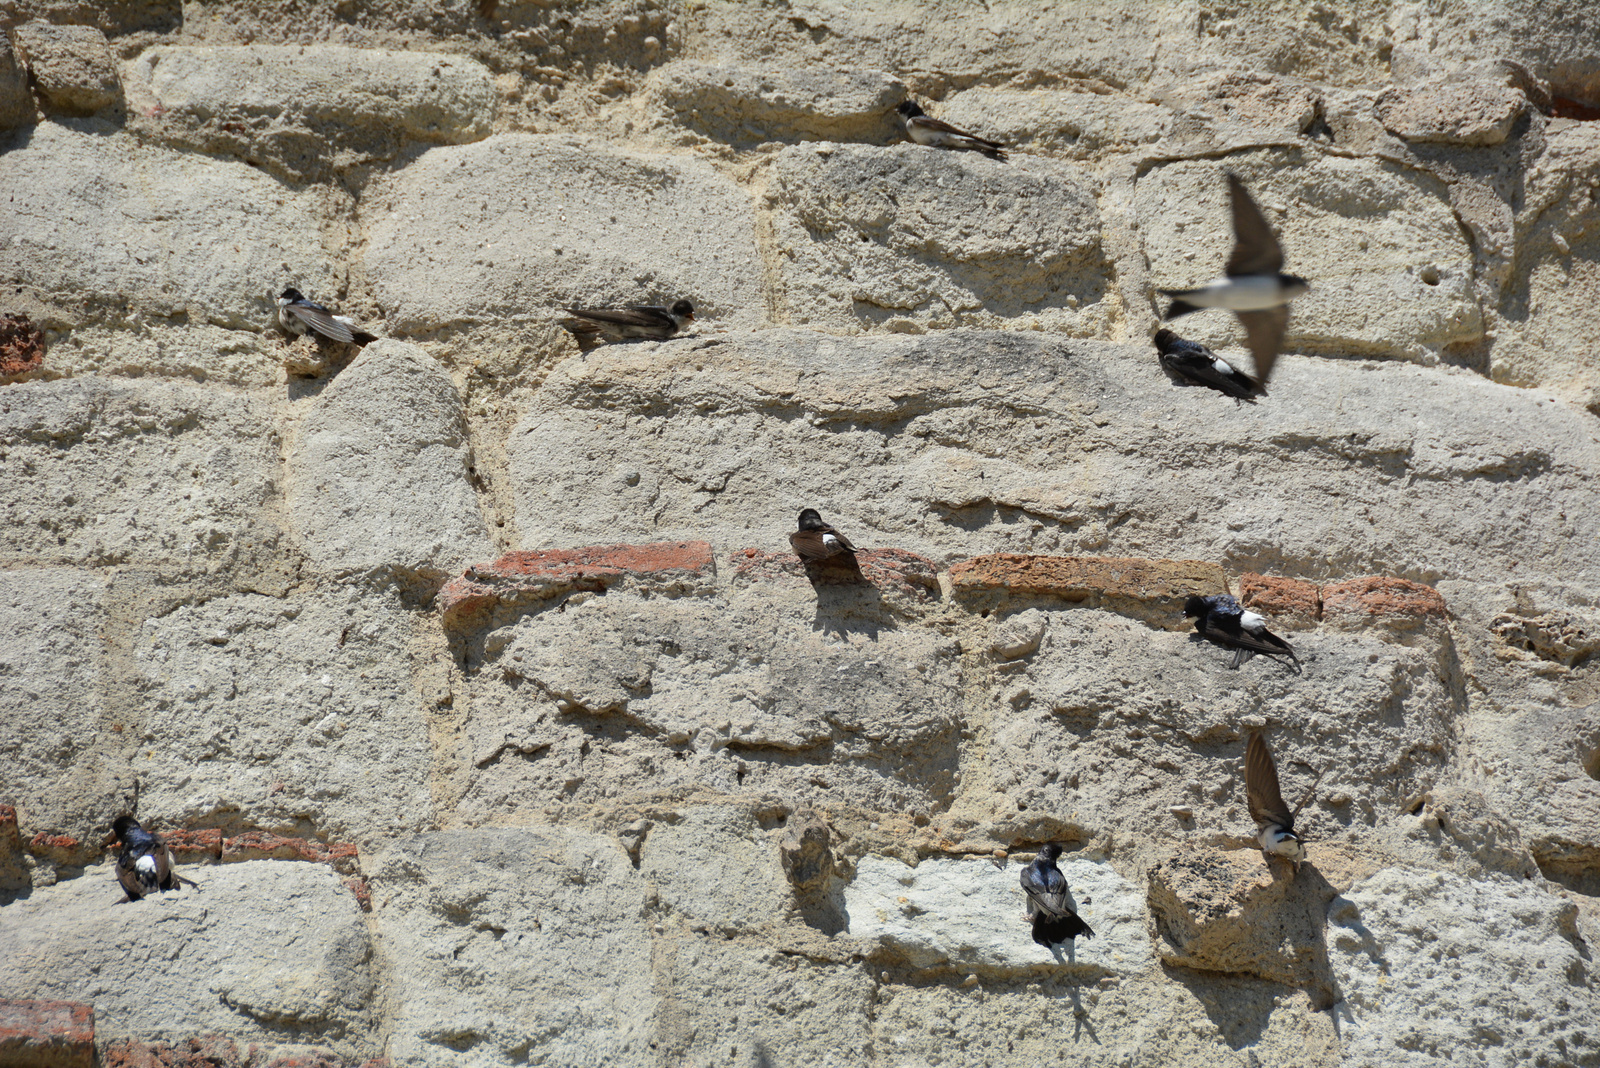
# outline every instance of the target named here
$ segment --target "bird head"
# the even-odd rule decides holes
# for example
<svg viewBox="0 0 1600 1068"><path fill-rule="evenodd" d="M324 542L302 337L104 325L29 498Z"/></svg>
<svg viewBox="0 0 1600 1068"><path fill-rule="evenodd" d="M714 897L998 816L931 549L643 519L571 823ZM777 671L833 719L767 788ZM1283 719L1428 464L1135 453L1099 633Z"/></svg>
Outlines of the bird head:
<svg viewBox="0 0 1600 1068"><path fill-rule="evenodd" d="M818 511L811 508L807 508L800 511L797 528L801 531L821 529L825 526Z"/></svg>
<svg viewBox="0 0 1600 1068"><path fill-rule="evenodd" d="M1037 853L1038 857L1048 861L1054 861L1062 855L1062 849L1058 844L1052 843L1048 843L1040 847Z"/></svg>
<svg viewBox="0 0 1600 1068"><path fill-rule="evenodd" d="M1186 599L1184 613L1186 617L1200 617L1205 615L1208 609L1206 602L1201 596L1190 596Z"/></svg>
<svg viewBox="0 0 1600 1068"><path fill-rule="evenodd" d="M116 818L111 825L113 833L119 841L125 839L127 832L138 825L137 821L131 815L125 814Z"/></svg>
<svg viewBox="0 0 1600 1068"><path fill-rule="evenodd" d="M691 302L685 299L680 299L673 304L670 309L672 314L691 320L694 320L694 310Z"/></svg>
<svg viewBox="0 0 1600 1068"><path fill-rule="evenodd" d="M1310 287L1307 281L1297 276L1289 275L1280 275L1280 283L1283 287L1285 296L1291 299L1309 292Z"/></svg>
<svg viewBox="0 0 1600 1068"><path fill-rule="evenodd" d="M296 288L290 287L284 290L280 296L280 300L291 302L299 301L304 299L302 294Z"/></svg>
<svg viewBox="0 0 1600 1068"><path fill-rule="evenodd" d="M1152 340L1156 347L1163 352L1174 342L1178 340L1178 336L1174 332L1169 329L1164 328L1157 331Z"/></svg>
<svg viewBox="0 0 1600 1068"><path fill-rule="evenodd" d="M895 111L904 117L909 118L926 114L914 100L906 100L896 107Z"/></svg>

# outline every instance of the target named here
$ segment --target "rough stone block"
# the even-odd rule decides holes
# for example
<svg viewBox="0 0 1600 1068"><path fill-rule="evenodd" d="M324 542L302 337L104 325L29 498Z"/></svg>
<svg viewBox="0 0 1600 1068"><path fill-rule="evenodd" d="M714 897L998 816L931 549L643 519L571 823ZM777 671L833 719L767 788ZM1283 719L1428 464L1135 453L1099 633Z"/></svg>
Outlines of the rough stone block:
<svg viewBox="0 0 1600 1068"><path fill-rule="evenodd" d="M940 591L936 566L925 557L900 549L858 550L853 557L838 556L821 561L803 561L792 552L772 552L756 548L749 548L731 553L729 559L733 566L733 579L736 584L804 576L815 584L846 585L865 584L904 601L921 603L938 598Z"/></svg>
<svg viewBox="0 0 1600 1068"><path fill-rule="evenodd" d="M74 114L90 114L118 103L122 94L116 63L103 32L93 26L59 25L34 20L16 27L12 35L13 42L25 62L33 84L49 110Z"/></svg>
<svg viewBox="0 0 1600 1068"><path fill-rule="evenodd" d="M489 557L494 549L471 481L472 449L460 395L444 369L420 347L393 339L373 342L322 393L304 419L288 455L287 511L305 555L325 572L342 573L388 568L436 583L470 560Z"/></svg>
<svg viewBox="0 0 1600 1068"><path fill-rule="evenodd" d="M1227 592L1227 580L1220 566L1193 560L1152 560L1132 558L1052 557L1001 552L960 562L950 567L951 580L958 596L974 597L1000 592L1014 596L1032 596L1063 600L1153 619L1156 624L1178 629L1188 626L1181 613L1187 596Z"/></svg>
<svg viewBox="0 0 1600 1068"><path fill-rule="evenodd" d="M644 90L645 98L660 111L665 120L721 143L812 140L845 141L884 141L896 131L900 120L892 111L906 96L906 88L898 78L878 70L835 71L824 68L761 68L679 61L654 69Z"/></svg>
<svg viewBox="0 0 1600 1068"><path fill-rule="evenodd" d="M28 85L27 72L22 60L16 55L8 37L0 40L0 130L31 124L36 120L35 102Z"/></svg>
<svg viewBox="0 0 1600 1068"><path fill-rule="evenodd" d="M368 283L397 331L420 332L550 316L569 305L599 306L692 300L698 318L728 325L752 325L763 320L762 267L756 246L754 214L746 194L705 162L690 158L640 155L598 144L576 143L567 135L504 134L468 146L435 148L391 177L373 185L362 198L361 215L370 235L365 261ZM640 226L649 229L649 241L640 241Z"/></svg>
<svg viewBox="0 0 1600 1068"><path fill-rule="evenodd" d="M95 1014L93 1005L65 1001L0 998L0 1065L22 1068L92 1068L95 1064Z"/></svg>
<svg viewBox="0 0 1600 1068"><path fill-rule="evenodd" d="M1120 94L1039 90L1026 91L976 87L949 97L937 111L941 120L1007 145L1014 150L1083 160L1108 152L1123 152L1157 143L1169 133L1176 114L1171 108Z"/></svg>
<svg viewBox="0 0 1600 1068"><path fill-rule="evenodd" d="M787 320L831 331L858 332L879 327L913 333L932 327L995 326L1024 318L1043 328L1082 335L1098 334L1109 324L1099 210L1089 175L1071 164L1037 158L1004 164L972 154L916 146L807 145L785 149L774 161L766 193L782 264L779 295Z"/></svg>
<svg viewBox="0 0 1600 1068"><path fill-rule="evenodd" d="M1510 86L1475 80L1452 80L1412 89L1393 88L1380 95L1375 105L1377 115L1388 130L1405 141L1483 147L1497 145L1507 140L1514 124L1529 104L1522 91Z"/></svg>
<svg viewBox="0 0 1600 1068"><path fill-rule="evenodd" d="M316 840L283 836L267 832L255 831L229 836L222 843L221 859L226 862L236 862L259 859L295 860L327 864L335 870L347 876L354 875L359 869L359 847L349 843L329 843Z"/></svg>
<svg viewBox="0 0 1600 1068"><path fill-rule="evenodd" d="M491 564L473 566L444 586L436 601L446 625L459 625L486 618L482 613L499 606L529 605L577 591L600 592L622 582L650 591L682 593L703 589L714 582L716 571L710 543L699 541L637 545L619 544L564 550L521 551L506 554Z"/></svg>
<svg viewBox="0 0 1600 1068"><path fill-rule="evenodd" d="M120 317L132 314L254 330L274 320L273 298L286 286L285 264L293 264L302 289L311 294L335 292L343 282L318 225L308 223L324 214L326 192L316 188L294 189L244 163L222 162L197 154L144 145L124 133L87 133L56 123L42 123L0 155L0 186L7 190L9 210L0 214L0 281L42 294L71 323L91 313Z"/></svg>

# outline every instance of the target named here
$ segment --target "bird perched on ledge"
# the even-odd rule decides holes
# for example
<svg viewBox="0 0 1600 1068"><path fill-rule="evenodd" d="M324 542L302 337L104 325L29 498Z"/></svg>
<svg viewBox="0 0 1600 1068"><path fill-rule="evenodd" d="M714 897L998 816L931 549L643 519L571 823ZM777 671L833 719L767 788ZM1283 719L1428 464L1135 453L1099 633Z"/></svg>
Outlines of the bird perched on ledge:
<svg viewBox="0 0 1600 1068"><path fill-rule="evenodd" d="M567 312L578 318L561 320L561 325L581 341L592 340L603 333L609 340L644 339L664 340L672 337L694 320L694 310L691 301L680 299L669 307L653 306L630 306L618 309L591 309L569 308Z"/></svg>
<svg viewBox="0 0 1600 1068"><path fill-rule="evenodd" d="M1005 161L1007 156L1002 143L981 138L927 115L914 100L907 100L894 109L904 118L907 136L915 143L926 146L975 151L998 161Z"/></svg>
<svg viewBox="0 0 1600 1068"><path fill-rule="evenodd" d="M853 558L856 548L844 535L822 521L819 511L807 507L799 513L798 530L790 535L791 547L804 560L824 560L846 552Z"/></svg>
<svg viewBox="0 0 1600 1068"><path fill-rule="evenodd" d="M1234 368L1205 345L1182 338L1169 329L1161 329L1152 338L1158 350L1158 359L1164 369L1191 383L1208 387L1240 400L1253 401L1255 395L1264 391L1254 379Z"/></svg>
<svg viewBox="0 0 1600 1068"><path fill-rule="evenodd" d="M1225 275L1197 289L1158 291L1173 299L1164 317L1166 321L1205 308L1223 308L1234 311L1244 328L1255 365L1255 379L1263 389L1269 379L1287 327L1289 301L1309 291L1309 284L1302 278L1282 273L1283 251L1266 220L1240 180L1231 173L1227 175L1230 190L1235 244L1225 268Z"/></svg>
<svg viewBox="0 0 1600 1068"><path fill-rule="evenodd" d="M345 316L334 315L328 308L307 299L296 288L288 287L277 299L279 324L290 333L301 337L311 332L333 341L363 345L379 340L376 335L357 329L353 320Z"/></svg>
<svg viewBox="0 0 1600 1068"><path fill-rule="evenodd" d="M1233 596L1224 594L1209 596L1189 596L1185 604L1185 616L1195 618L1195 631L1210 642L1236 650L1230 668L1237 669L1248 656L1259 653L1271 656L1288 655L1292 661L1295 674L1302 671L1295 653L1288 643L1267 630L1265 616L1244 609Z"/></svg>
<svg viewBox="0 0 1600 1068"><path fill-rule="evenodd" d="M116 864L117 879L127 895L122 904L138 900L152 893L174 889L182 882L197 886L194 882L178 875L172 868L173 860L169 849L160 837L147 831L131 815L121 815L112 823L112 831L121 845Z"/></svg>
<svg viewBox="0 0 1600 1068"><path fill-rule="evenodd" d="M1274 761L1266 744L1259 733L1251 733L1247 744L1244 773L1249 812L1259 828L1258 840L1266 853L1286 857L1298 866L1307 858L1303 840L1295 829L1293 822L1313 794L1321 776L1321 771L1292 812L1283 800Z"/></svg>
<svg viewBox="0 0 1600 1068"><path fill-rule="evenodd" d="M1060 846L1050 843L1041 847L1032 863L1021 870L1020 881L1027 899L1025 917L1033 926L1032 938L1036 943L1047 947L1079 937L1094 938L1094 930L1068 905L1068 887L1064 876L1055 862L1062 852Z"/></svg>

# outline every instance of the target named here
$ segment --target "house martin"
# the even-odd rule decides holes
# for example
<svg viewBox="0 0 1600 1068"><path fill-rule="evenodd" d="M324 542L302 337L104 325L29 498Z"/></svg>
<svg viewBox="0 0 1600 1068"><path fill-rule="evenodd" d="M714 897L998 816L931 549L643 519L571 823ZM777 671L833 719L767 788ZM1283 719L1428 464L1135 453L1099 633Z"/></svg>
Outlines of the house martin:
<svg viewBox="0 0 1600 1068"><path fill-rule="evenodd" d="M907 136L917 144L951 149L976 151L995 160L1003 161L1007 159L1005 146L1001 143L981 138L927 115L914 100L907 100L894 109L904 118Z"/></svg>
<svg viewBox="0 0 1600 1068"><path fill-rule="evenodd" d="M591 340L601 333L612 340L635 339L669 339L694 320L694 308L688 300L678 300L669 307L653 306L631 306L618 309L591 309L569 308L568 312L578 318L562 320L560 324L580 340Z"/></svg>
<svg viewBox="0 0 1600 1068"><path fill-rule="evenodd" d="M197 887L194 882L178 875L173 869L173 860L169 849L160 837L147 831L130 815L121 815L112 823L112 830L121 846L116 862L117 879L127 895L123 903L138 900L152 893L174 889L183 881Z"/></svg>
<svg viewBox="0 0 1600 1068"><path fill-rule="evenodd" d="M1021 871L1020 880L1026 896L1025 917L1033 926L1032 938L1036 943L1047 947L1079 937L1092 938L1095 932L1070 906L1067 881L1055 862L1062 852L1060 846L1050 842L1040 848L1034 860Z"/></svg>
<svg viewBox="0 0 1600 1068"><path fill-rule="evenodd" d="M1239 371L1204 345L1183 338L1168 329L1160 329L1152 339L1158 350L1160 363L1165 370L1191 383L1213 389L1240 400L1252 401L1261 388L1253 378Z"/></svg>
<svg viewBox="0 0 1600 1068"><path fill-rule="evenodd" d="M1295 862L1296 867L1307 858L1303 840L1294 828L1294 820L1312 796L1321 777L1320 771L1297 806L1291 811L1283 800L1274 761L1262 735L1252 732L1247 743L1244 771L1248 808L1253 819L1260 828L1258 840L1265 852L1285 857Z"/></svg>
<svg viewBox="0 0 1600 1068"><path fill-rule="evenodd" d="M333 314L328 308L307 299L295 287L285 289L277 299L279 324L288 332L302 336L313 332L332 341L364 345L377 340L377 336L358 329L353 320L348 317Z"/></svg>
<svg viewBox="0 0 1600 1068"><path fill-rule="evenodd" d="M1267 221L1239 179L1230 172L1228 179L1231 196L1235 246L1225 268L1225 276L1197 289L1158 291L1173 299L1164 316L1166 321L1203 308L1222 308L1234 311L1243 326L1255 365L1256 379L1264 388L1281 347L1288 320L1288 302L1309 291L1309 284L1299 277L1282 273L1283 252Z"/></svg>
<svg viewBox="0 0 1600 1068"><path fill-rule="evenodd" d="M1229 594L1208 596L1189 596L1185 604L1185 617L1195 617L1195 631L1206 639L1236 651L1229 668L1237 669L1249 655L1260 653L1271 656L1287 655L1292 660L1295 674L1302 673L1297 656L1288 643L1267 630L1265 617L1245 609Z"/></svg>
<svg viewBox="0 0 1600 1068"><path fill-rule="evenodd" d="M847 537L822 521L818 511L807 507L799 513L798 530L790 535L791 547L804 560L824 560L842 553L853 555L857 550Z"/></svg>

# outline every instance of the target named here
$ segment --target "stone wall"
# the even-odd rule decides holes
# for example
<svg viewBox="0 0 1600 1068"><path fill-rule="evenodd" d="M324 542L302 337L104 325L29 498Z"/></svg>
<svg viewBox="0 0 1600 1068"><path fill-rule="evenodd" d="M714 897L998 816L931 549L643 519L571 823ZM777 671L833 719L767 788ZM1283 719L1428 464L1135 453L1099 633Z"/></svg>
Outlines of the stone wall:
<svg viewBox="0 0 1600 1068"><path fill-rule="evenodd" d="M0 1064L215 1065L1106 1065L1600 1065L1600 310L1600 10L1587 2L1138 4L304 0L295 3L0 1L0 509L0 754ZM1162 288L1203 283L1227 256L1225 170L1246 180L1312 291L1296 303L1270 396L1248 405L1169 380L1149 344ZM1318 781L1302 817L1311 860L1293 874L1257 849L1241 780L1245 737L1264 729L1292 799ZM1270 616L1305 668L1230 657L1188 632L1183 598L1228 590ZM564 305L676 300L697 306L689 336L582 350L555 323ZM195 887L120 906L106 832L125 810L168 838ZM1051 952L1030 941L1016 875L1051 840L1095 937ZM292 284L384 337L360 350L282 334L273 297ZM1014 147L1008 163L905 144L891 109L903 99ZM858 570L801 565L784 540L810 505L861 545ZM1187 336L1238 353L1235 319L1213 312L1182 320Z"/></svg>

